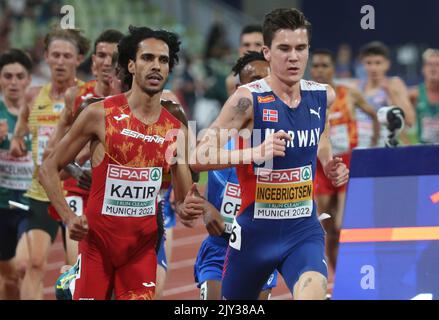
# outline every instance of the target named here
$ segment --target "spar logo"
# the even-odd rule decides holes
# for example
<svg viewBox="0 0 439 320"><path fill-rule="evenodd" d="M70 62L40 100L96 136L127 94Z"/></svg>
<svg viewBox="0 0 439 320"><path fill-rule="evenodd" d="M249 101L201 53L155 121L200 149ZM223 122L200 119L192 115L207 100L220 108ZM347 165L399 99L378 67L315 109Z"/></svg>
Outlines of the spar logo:
<svg viewBox="0 0 439 320"><path fill-rule="evenodd" d="M108 172L108 178L119 179L117 180L138 181L158 181L161 177L161 172L159 168L132 168L114 165L110 165Z"/></svg>
<svg viewBox="0 0 439 320"><path fill-rule="evenodd" d="M161 173L159 169L155 168L151 171L151 175L150 176L152 181L156 181L160 179L161 175Z"/></svg>
<svg viewBox="0 0 439 320"><path fill-rule="evenodd" d="M310 180L311 178L311 169L308 167L304 167L302 171L302 179L305 180Z"/></svg>
<svg viewBox="0 0 439 320"><path fill-rule="evenodd" d="M258 168L257 175L257 182L264 183L286 183L307 181L311 179L311 170L310 166L304 166L304 167L288 169L278 170L274 170Z"/></svg>
<svg viewBox="0 0 439 320"><path fill-rule="evenodd" d="M241 193L241 189L239 185L231 183L228 183L226 187L226 190L225 195L228 196L236 198L240 198Z"/></svg>

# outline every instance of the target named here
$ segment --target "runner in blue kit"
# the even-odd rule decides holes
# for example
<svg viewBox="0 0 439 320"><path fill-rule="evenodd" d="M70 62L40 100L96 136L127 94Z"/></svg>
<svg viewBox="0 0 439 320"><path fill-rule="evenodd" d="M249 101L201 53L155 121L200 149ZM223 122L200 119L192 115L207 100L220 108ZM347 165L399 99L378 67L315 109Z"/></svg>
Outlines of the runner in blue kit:
<svg viewBox="0 0 439 320"><path fill-rule="evenodd" d="M208 171L207 198L205 220L206 225L210 231L210 235L204 240L200 247L194 269L195 280L200 290L200 300L217 300L221 299L221 280L224 261L234 219L240 208L241 202L241 190L236 173L235 168L226 168L228 169ZM236 64L233 68L234 75L239 77L240 84L246 84L265 77L269 74L269 65L262 53L251 51L238 60ZM275 287L277 283L277 271L269 276L263 287L259 298L264 300L268 299L271 293L271 289ZM234 144L232 139L227 146L228 149L234 149ZM210 227L216 223L217 228ZM218 230L219 232L211 231Z"/></svg>
<svg viewBox="0 0 439 320"><path fill-rule="evenodd" d="M241 191L241 208L233 224L224 266L222 284L222 299L256 299L266 279L276 269L280 272L295 299L325 299L327 268L324 253L324 232L318 220L313 195L313 180L315 175L317 156L322 164L325 174L336 187L347 183L349 171L339 158L333 158L326 121L326 108L335 100L335 92L331 87L302 79L309 56L310 25L301 12L295 9L277 9L266 15L263 26L264 42L263 53L270 65L271 72L270 76L243 86L227 101L220 114L200 142L191 159L193 170L206 170L221 169L236 165ZM218 138L225 130L240 131L241 139L250 132L252 139L243 139L245 144L238 150L226 151Z"/></svg>

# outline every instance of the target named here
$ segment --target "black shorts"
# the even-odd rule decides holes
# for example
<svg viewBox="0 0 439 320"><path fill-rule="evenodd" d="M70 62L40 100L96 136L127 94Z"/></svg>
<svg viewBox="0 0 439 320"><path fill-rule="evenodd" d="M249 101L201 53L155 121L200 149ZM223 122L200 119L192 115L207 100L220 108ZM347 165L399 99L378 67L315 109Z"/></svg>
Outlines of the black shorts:
<svg viewBox="0 0 439 320"><path fill-rule="evenodd" d="M27 228L28 218L27 220L28 213L25 211L14 209L4 208L0 208L0 261L6 261L11 259L15 256L16 250L17 245L23 233L25 233Z"/></svg>
<svg viewBox="0 0 439 320"><path fill-rule="evenodd" d="M52 243L55 241L59 227L58 222L54 220L49 216L48 211L49 202L40 201L32 199L29 199L29 205L28 224L26 232L36 229L42 230L49 234L51 238Z"/></svg>

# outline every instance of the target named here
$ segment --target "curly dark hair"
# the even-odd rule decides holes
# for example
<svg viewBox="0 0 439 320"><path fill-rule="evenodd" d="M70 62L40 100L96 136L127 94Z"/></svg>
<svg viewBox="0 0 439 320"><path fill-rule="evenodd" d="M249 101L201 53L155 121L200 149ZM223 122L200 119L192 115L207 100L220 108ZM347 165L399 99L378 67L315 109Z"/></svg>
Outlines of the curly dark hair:
<svg viewBox="0 0 439 320"><path fill-rule="evenodd" d="M260 52L253 51L249 51L242 57L238 59L235 65L232 69L232 73L233 72L235 76L239 74L243 70L245 66L254 61L266 61L264 55Z"/></svg>
<svg viewBox="0 0 439 320"><path fill-rule="evenodd" d="M177 34L163 30L154 30L147 27L139 27L129 26L129 33L121 39L118 45L118 64L121 69L123 69L126 75L131 75L128 71L128 66L129 60L135 61L139 43L144 40L149 38L153 38L164 41L169 46L169 69L171 73L174 66L178 63L179 59L177 54L180 50L180 42Z"/></svg>

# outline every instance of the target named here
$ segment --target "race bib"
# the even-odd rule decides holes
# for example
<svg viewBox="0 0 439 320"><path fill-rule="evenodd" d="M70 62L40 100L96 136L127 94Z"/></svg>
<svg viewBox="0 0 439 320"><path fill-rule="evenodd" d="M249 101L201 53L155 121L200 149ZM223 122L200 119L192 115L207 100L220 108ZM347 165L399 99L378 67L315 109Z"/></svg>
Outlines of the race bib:
<svg viewBox="0 0 439 320"><path fill-rule="evenodd" d="M421 119L422 123L422 132L421 137L422 141L429 143L439 143L439 118L425 117Z"/></svg>
<svg viewBox="0 0 439 320"><path fill-rule="evenodd" d="M224 220L225 226L225 232L230 234L232 231L232 225L235 218L240 209L241 203L241 197L240 199L241 192L239 184L235 184L228 182L225 190L220 212Z"/></svg>
<svg viewBox="0 0 439 320"><path fill-rule="evenodd" d="M0 187L15 190L27 190L31 184L34 165L33 164L32 155L29 151L26 156L18 158L12 157L7 150L0 150Z"/></svg>
<svg viewBox="0 0 439 320"><path fill-rule="evenodd" d="M38 142L37 149L37 165L39 166L42 164L43 154L48 144L50 137L56 128L53 126L40 126L38 129L38 137L37 144Z"/></svg>
<svg viewBox="0 0 439 320"><path fill-rule="evenodd" d="M124 217L142 217L156 214L156 201L160 188L162 180L162 167L133 168L109 164L107 173L104 199L101 213L105 215Z"/></svg>
<svg viewBox="0 0 439 320"><path fill-rule="evenodd" d="M234 219L232 226L231 234L229 240L229 246L237 250L241 250L241 240L242 242L241 233L241 228L236 219Z"/></svg>
<svg viewBox="0 0 439 320"><path fill-rule="evenodd" d="M83 214L83 201L82 197L76 196L69 196L65 198L65 199L71 210L78 216L82 216Z"/></svg>
<svg viewBox="0 0 439 320"><path fill-rule="evenodd" d="M296 219L311 216L313 208L313 190L312 169L311 165L290 169L272 170L258 168L257 175L254 216L255 219Z"/></svg>
<svg viewBox="0 0 439 320"><path fill-rule="evenodd" d="M339 125L335 125L330 127L330 139L332 147L333 153L333 154L337 155L342 154L349 152L350 148L348 128L348 124L341 124Z"/></svg>

